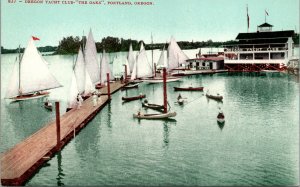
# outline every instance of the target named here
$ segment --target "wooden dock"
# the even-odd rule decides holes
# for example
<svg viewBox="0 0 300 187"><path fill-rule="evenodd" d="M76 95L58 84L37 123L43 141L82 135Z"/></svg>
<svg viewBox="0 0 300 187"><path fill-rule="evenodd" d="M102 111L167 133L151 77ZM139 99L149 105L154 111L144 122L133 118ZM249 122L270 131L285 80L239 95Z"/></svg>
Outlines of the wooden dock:
<svg viewBox="0 0 300 187"><path fill-rule="evenodd" d="M73 109L66 113L60 116L60 139L59 146L57 146L57 134L56 122L55 120L47 124L42 128L6 152L1 155L1 183L6 186L11 185L21 186L42 166L42 164L48 160L68 142L73 138L75 134L79 132L105 105L109 100L107 95L102 95L99 100L97 105L94 108L93 104L92 97L89 98L82 103L82 107L79 109ZM111 92L115 92L125 85L118 82L110 84L111 88Z"/></svg>

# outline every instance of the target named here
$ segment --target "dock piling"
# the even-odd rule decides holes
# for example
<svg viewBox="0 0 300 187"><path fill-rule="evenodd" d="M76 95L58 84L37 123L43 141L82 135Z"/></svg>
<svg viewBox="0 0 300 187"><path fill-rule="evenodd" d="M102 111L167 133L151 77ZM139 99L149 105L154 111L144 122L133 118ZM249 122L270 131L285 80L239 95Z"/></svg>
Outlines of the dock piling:
<svg viewBox="0 0 300 187"><path fill-rule="evenodd" d="M167 113L167 97L166 82L166 68L163 68L163 91L164 105L164 113Z"/></svg>
<svg viewBox="0 0 300 187"><path fill-rule="evenodd" d="M55 102L56 114L56 128L57 140L56 149L59 150L60 150L60 115L59 106L59 102Z"/></svg>
<svg viewBox="0 0 300 187"><path fill-rule="evenodd" d="M108 100L111 100L110 89L110 77L108 72L107 75L107 88Z"/></svg>

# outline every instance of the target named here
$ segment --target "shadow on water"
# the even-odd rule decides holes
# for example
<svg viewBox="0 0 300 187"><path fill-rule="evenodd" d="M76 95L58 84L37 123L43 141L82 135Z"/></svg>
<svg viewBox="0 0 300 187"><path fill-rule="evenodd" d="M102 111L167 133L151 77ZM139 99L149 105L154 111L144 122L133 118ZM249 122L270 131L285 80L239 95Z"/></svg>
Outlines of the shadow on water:
<svg viewBox="0 0 300 187"><path fill-rule="evenodd" d="M221 131L222 131L223 127L224 129L225 123L226 122L218 122L217 120L217 123Z"/></svg>
<svg viewBox="0 0 300 187"><path fill-rule="evenodd" d="M64 186L63 180L65 175L63 172L62 165L62 157L61 152L60 150L57 154L57 160L58 172L56 180L57 178L57 185L60 186Z"/></svg>
<svg viewBox="0 0 300 187"><path fill-rule="evenodd" d="M107 126L110 130L112 127L111 118L112 114L111 107L111 103L109 103L107 107L108 109L108 115Z"/></svg>

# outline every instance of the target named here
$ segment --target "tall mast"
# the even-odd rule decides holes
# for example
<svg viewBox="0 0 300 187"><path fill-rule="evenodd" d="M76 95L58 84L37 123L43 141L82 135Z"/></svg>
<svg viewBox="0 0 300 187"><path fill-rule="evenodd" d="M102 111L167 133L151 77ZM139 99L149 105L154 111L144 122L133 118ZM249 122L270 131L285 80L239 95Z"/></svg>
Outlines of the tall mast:
<svg viewBox="0 0 300 187"><path fill-rule="evenodd" d="M22 95L21 86L21 58L20 45L19 46L19 95Z"/></svg>
<svg viewBox="0 0 300 187"><path fill-rule="evenodd" d="M153 56L153 40L152 31L151 34L151 43L152 45L151 45L152 59L152 73L154 76L155 71L154 73L154 67Z"/></svg>

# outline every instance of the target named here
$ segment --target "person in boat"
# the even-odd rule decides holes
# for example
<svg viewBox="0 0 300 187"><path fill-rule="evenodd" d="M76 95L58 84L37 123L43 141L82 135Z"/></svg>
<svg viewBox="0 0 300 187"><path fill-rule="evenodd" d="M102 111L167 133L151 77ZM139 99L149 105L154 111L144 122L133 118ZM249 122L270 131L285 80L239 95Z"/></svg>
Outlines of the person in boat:
<svg viewBox="0 0 300 187"><path fill-rule="evenodd" d="M177 98L178 101L182 99L182 97L180 93Z"/></svg>
<svg viewBox="0 0 300 187"><path fill-rule="evenodd" d="M44 102L45 106L47 106L52 107L52 103L48 101L50 100L46 99L45 104Z"/></svg>
<svg viewBox="0 0 300 187"><path fill-rule="evenodd" d="M219 113L217 117L219 119L224 119L225 116L224 116L223 112L219 106Z"/></svg>
<svg viewBox="0 0 300 187"><path fill-rule="evenodd" d="M95 107L97 105L97 101L98 97L96 93L97 92L93 92L93 96L91 97L93 97L92 102L93 100L93 106Z"/></svg>
<svg viewBox="0 0 300 187"><path fill-rule="evenodd" d="M144 103L147 104L148 102L147 98L146 100L145 98Z"/></svg>

